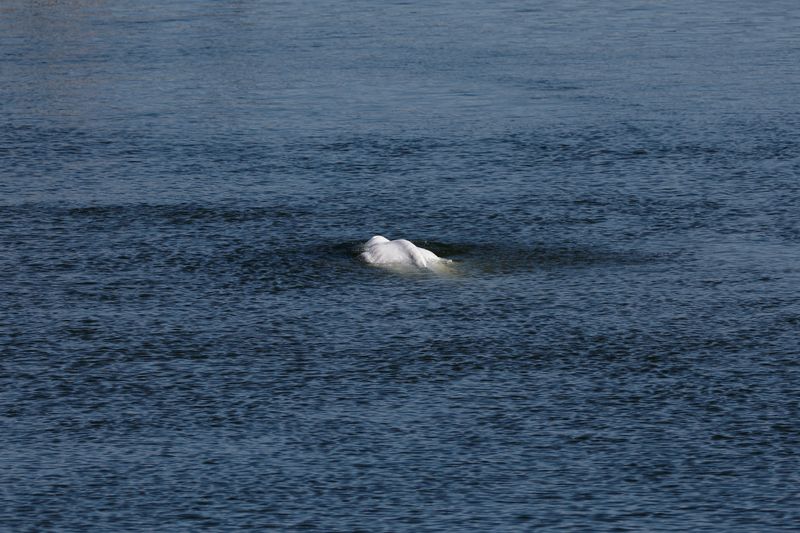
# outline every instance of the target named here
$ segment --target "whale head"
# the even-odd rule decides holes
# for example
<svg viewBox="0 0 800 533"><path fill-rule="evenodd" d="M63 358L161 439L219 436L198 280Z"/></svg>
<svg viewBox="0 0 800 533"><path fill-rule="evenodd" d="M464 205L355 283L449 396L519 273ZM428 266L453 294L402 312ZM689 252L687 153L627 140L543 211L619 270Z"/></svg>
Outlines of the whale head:
<svg viewBox="0 0 800 533"><path fill-rule="evenodd" d="M386 238L380 235L375 235L367 241L364 245L365 248L368 248L374 245L379 244L391 242Z"/></svg>
<svg viewBox="0 0 800 533"><path fill-rule="evenodd" d="M367 263L373 265L389 267L415 267L421 269L434 269L438 266L450 261L439 257L434 253L428 250L417 246L405 239L390 240L380 235L376 235L369 239L363 246L364 251L360 255L361 259Z"/></svg>

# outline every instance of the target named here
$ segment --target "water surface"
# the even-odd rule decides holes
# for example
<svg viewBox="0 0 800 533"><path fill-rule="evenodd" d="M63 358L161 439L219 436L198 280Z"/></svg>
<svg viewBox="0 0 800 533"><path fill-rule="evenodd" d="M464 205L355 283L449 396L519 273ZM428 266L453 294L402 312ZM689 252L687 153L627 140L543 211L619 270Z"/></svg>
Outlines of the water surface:
<svg viewBox="0 0 800 533"><path fill-rule="evenodd" d="M0 529L15 531L258 530L382 531L643 530L789 531L800 527L800 369L798 365L800 208L799 11L793 2L538 2L432 2L216 2L10 1L0 7L0 512ZM458 276L399 275L359 263L357 245L375 234L408 239L454 261Z"/></svg>

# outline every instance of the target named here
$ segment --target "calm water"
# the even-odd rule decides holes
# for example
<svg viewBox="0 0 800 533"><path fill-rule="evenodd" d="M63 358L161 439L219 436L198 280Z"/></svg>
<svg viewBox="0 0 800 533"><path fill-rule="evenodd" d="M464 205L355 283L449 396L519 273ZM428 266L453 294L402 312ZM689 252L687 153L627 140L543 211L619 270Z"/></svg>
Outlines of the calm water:
<svg viewBox="0 0 800 533"><path fill-rule="evenodd" d="M662 5L631 1L499 2L268 2L4 0L0 13L0 531L284 530L359 531L673 530L766 531L800 529L800 7L794 1L677 1ZM376 233L411 240L455 261L454 276L392 274L358 262L358 245Z"/></svg>

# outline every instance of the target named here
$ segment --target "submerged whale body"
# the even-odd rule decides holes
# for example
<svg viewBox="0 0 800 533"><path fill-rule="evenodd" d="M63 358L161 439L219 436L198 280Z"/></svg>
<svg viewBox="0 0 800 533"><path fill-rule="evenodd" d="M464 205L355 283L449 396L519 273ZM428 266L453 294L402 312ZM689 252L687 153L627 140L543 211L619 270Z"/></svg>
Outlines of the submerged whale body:
<svg viewBox="0 0 800 533"><path fill-rule="evenodd" d="M364 250L360 257L367 263L380 266L409 266L426 269L432 269L444 263L450 262L449 260L441 258L429 250L418 247L411 242L404 239L390 240L382 236L377 235L368 240L364 245Z"/></svg>

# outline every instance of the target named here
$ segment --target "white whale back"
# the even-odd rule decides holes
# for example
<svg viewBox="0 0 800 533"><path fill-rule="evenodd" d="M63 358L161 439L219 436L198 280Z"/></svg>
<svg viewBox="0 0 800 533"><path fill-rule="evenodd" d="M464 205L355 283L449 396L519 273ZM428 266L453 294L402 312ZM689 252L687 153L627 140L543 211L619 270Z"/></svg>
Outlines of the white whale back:
<svg viewBox="0 0 800 533"><path fill-rule="evenodd" d="M418 247L406 239L399 239L391 241L381 235L375 235L364 244L364 251L360 256L366 263L382 266L414 266L420 268L431 268L442 262L449 262L426 249Z"/></svg>

